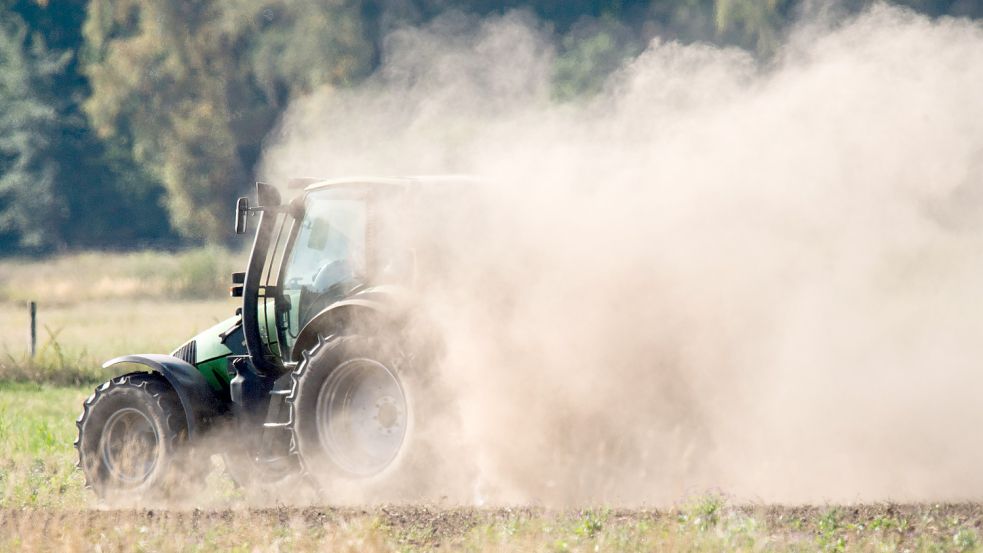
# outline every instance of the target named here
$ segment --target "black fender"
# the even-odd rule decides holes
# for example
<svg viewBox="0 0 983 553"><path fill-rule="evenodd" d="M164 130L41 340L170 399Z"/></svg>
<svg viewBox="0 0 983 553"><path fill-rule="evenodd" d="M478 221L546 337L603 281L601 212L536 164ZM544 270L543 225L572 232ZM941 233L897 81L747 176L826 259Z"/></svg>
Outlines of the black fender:
<svg viewBox="0 0 983 553"><path fill-rule="evenodd" d="M319 312L302 328L293 345L291 352L291 358L295 361L299 361L304 351L310 349L318 343L318 334L325 336L344 332L354 326L375 326L392 316L391 305L386 302L368 298L361 298L357 296L335 302Z"/></svg>
<svg viewBox="0 0 983 553"><path fill-rule="evenodd" d="M197 368L185 361L169 355L159 354L137 354L118 357L110 360L103 364L103 368L124 363L141 364L162 375L175 390L186 415L189 439L193 439L201 433L211 418L223 412L226 405L217 396Z"/></svg>

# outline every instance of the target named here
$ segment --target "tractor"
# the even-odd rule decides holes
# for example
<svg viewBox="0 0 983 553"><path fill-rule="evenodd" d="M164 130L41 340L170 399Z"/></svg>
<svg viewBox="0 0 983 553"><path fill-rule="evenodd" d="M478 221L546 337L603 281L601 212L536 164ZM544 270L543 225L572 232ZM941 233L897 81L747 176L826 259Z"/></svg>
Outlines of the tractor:
<svg viewBox="0 0 983 553"><path fill-rule="evenodd" d="M246 271L231 274L230 296L242 299L233 316L196 335L169 354L132 354L108 360L103 367L136 366L141 370L126 372L102 384L84 401L75 444L87 485L103 498L166 495L202 462L202 455L222 454L228 474L241 486L264 486L293 478L324 487L333 481L377 483L407 467L428 462L425 446L414 438L433 415L433 403L424 399L440 343L425 323L415 320L413 288L419 265L420 245L409 243L401 228L429 217L424 208L448 190L467 189L477 178L447 176L402 178L294 179L287 188L302 188L304 193L284 204L277 187L257 182L255 204L243 196L236 203L235 233L245 235L249 221L257 221Z"/></svg>

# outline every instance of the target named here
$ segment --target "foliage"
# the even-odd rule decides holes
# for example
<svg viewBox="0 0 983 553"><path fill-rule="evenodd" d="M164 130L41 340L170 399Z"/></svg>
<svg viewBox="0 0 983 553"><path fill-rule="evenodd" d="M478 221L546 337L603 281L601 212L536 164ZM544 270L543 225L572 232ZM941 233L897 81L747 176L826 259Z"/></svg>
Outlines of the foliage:
<svg viewBox="0 0 983 553"><path fill-rule="evenodd" d="M171 231L165 219L156 215L162 191L129 157L128 151L116 144L99 141L92 132L78 102L89 92L85 80L80 76L75 51L81 44L80 24L85 12L85 2L73 1L48 10L29 1L6 6L0 3L0 174L0 245L5 249L17 247L32 251L99 246L113 247L163 243Z"/></svg>
<svg viewBox="0 0 983 553"><path fill-rule="evenodd" d="M57 4L39 0L0 0L0 252L176 245L178 232L184 244L226 243L231 239L229 207L234 196L248 191L266 138L290 100L323 86L354 86L378 67L387 35L401 26L424 24L450 10L485 16L521 9L531 13L556 35L557 54L553 71L554 99L567 102L599 92L608 75L654 40L704 41L742 47L766 57L775 54L787 27L818 4L797 0L509 0L299 1L263 0L173 2L168 0L66 0ZM931 15L983 16L983 3L960 0L894 0ZM875 0L843 0L838 9L848 12L863 9Z"/></svg>
<svg viewBox="0 0 983 553"><path fill-rule="evenodd" d="M365 72L368 58L359 16L354 3L281 2L226 2L210 1L188 4L159 0L92 0L84 29L86 69L94 92L84 107L101 135L131 142L134 156L165 183L171 221L187 237L221 243L230 240L229 200L244 189L260 151L261 141L292 94L327 82L343 83Z"/></svg>
<svg viewBox="0 0 983 553"><path fill-rule="evenodd" d="M562 52L556 61L554 69L554 96L561 100L569 100L594 94L600 91L607 76L622 65L628 59L635 56L642 50L642 46L629 28L619 21L610 17L604 17L597 20L583 21L574 27L561 41Z"/></svg>
<svg viewBox="0 0 983 553"><path fill-rule="evenodd" d="M18 16L0 19L0 99L0 179L0 232L17 236L23 245L30 247L42 246L45 240L58 240L54 237L46 236L46 225L59 226L64 221L67 208L65 201L56 194L55 188L60 169L56 156L57 110L51 99L41 93L52 77L62 71L68 61L66 56L48 52L40 41L29 40L26 26Z"/></svg>
<svg viewBox="0 0 983 553"><path fill-rule="evenodd" d="M781 28L781 23L787 16L787 10L791 3L786 0L717 0L715 14L716 28L719 33L732 36L734 41L746 45L751 45L759 52L773 52L779 43L777 34Z"/></svg>

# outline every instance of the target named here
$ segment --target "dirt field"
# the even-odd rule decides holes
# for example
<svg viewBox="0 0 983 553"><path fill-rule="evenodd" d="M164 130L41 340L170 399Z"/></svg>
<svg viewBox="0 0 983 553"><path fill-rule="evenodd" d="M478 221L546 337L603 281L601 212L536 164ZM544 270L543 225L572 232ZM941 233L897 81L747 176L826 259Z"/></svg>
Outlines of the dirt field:
<svg viewBox="0 0 983 553"><path fill-rule="evenodd" d="M223 476L219 464L208 480L208 500L200 503L202 508L111 510L97 503L74 468L74 416L88 389L10 383L0 384L0 551L32 550L47 551L412 551L435 550L499 551L722 551L979 551L983 509L980 505L879 505L791 507L731 505L722 497L710 495L684 499L673 509L622 511L601 507L584 511L548 511L534 508L477 509L446 506L410 507L332 508L328 506L250 508L247 499Z"/></svg>
<svg viewBox="0 0 983 553"><path fill-rule="evenodd" d="M462 508L392 507L365 510L321 508L274 508L257 510L127 511L97 510L4 510L0 512L0 546L3 550L100 551L393 551L465 550L470 551L979 551L979 534L983 518L980 505L891 505L820 507L729 506L711 497L686 507L663 511L618 511L548 512L532 509L479 510Z"/></svg>

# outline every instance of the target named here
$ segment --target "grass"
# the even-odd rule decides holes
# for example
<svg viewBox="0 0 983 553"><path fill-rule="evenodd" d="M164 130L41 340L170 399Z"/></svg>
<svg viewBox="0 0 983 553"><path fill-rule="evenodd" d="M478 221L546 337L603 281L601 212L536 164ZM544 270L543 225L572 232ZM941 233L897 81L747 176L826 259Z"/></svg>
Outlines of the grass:
<svg viewBox="0 0 983 553"><path fill-rule="evenodd" d="M49 307L42 302L38 308L38 352L34 360L29 357L27 342L29 318L26 308L13 304L0 304L0 379L49 383L65 385L91 384L105 380L109 373L99 368L106 359L129 353L168 353L201 330L231 316L236 306L232 298L220 298L212 300L158 300L124 301L120 300L90 301L67 305Z"/></svg>
<svg viewBox="0 0 983 553"><path fill-rule="evenodd" d="M184 299L203 299L221 297L227 294L231 272L244 270L247 254L213 247L208 247L171 253L152 251L120 253L85 252L43 259L0 259L0 303L23 303L34 299L48 306L69 305L84 302L113 300Z"/></svg>
<svg viewBox="0 0 983 553"><path fill-rule="evenodd" d="M83 490L81 476L74 470L75 454L72 446L76 431L74 423L82 402L89 392L79 388L56 388L27 383L2 382L0 386L0 508L41 507L83 507L88 499Z"/></svg>

